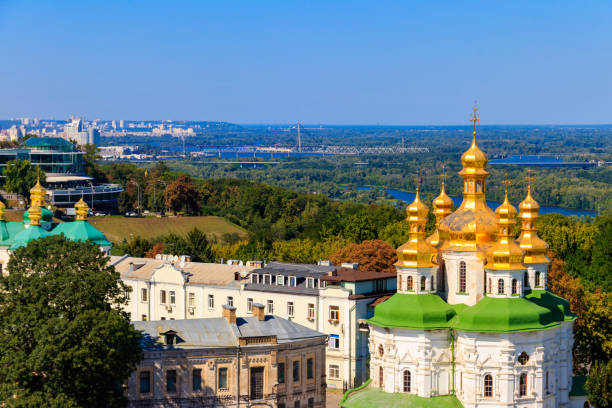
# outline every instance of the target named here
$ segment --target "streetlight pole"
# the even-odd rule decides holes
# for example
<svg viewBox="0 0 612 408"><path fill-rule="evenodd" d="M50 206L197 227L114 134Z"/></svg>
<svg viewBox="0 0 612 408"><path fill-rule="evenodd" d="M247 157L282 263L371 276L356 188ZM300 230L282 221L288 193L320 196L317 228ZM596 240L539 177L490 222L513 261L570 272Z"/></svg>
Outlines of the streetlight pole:
<svg viewBox="0 0 612 408"><path fill-rule="evenodd" d="M134 184L137 186L137 190L138 208L138 215L140 215L141 200L141 196L140 192L141 192L139 183L134 180L130 180L127 184L133 183Z"/></svg>
<svg viewBox="0 0 612 408"><path fill-rule="evenodd" d="M91 207L92 213L94 210L94 187L92 182L90 180L89 182L91 189Z"/></svg>

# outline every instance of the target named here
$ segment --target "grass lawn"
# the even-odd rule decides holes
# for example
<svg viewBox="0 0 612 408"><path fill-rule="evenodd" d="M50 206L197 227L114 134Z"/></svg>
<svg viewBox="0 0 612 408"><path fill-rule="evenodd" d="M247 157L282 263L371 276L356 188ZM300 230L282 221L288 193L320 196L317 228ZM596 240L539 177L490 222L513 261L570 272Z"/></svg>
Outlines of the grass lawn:
<svg viewBox="0 0 612 408"><path fill-rule="evenodd" d="M209 235L215 236L220 240L224 233L238 233L242 237L246 237L247 233L245 230L221 217L211 216L179 217L166 217L162 218L152 217L141 217L105 216L103 217L91 217L87 220L94 226L105 234L107 239L116 243L121 242L124 238L129 240L136 236L148 239L173 232L179 235L185 235L194 228L197 228Z"/></svg>
<svg viewBox="0 0 612 408"><path fill-rule="evenodd" d="M350 395L347 402L342 406L346 408L369 408L374 407L397 408L459 408L463 407L456 397L452 396L442 396L427 398L423 398L412 394L400 393L385 393L379 389L367 387Z"/></svg>

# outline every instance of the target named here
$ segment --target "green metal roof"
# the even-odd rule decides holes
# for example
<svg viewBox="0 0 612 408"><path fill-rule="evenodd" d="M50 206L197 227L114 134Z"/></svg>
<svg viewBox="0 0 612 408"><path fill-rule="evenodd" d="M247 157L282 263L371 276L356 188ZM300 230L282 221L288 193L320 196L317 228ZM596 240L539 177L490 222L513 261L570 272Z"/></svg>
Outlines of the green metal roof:
<svg viewBox="0 0 612 408"><path fill-rule="evenodd" d="M375 307L374 316L368 320L372 324L384 327L415 329L431 329L448 328L450 319L454 317L456 313L455 309L449 305L437 295L433 294L402 294L396 293L387 300L381 303Z"/></svg>
<svg viewBox="0 0 612 408"><path fill-rule="evenodd" d="M41 211L41 221L50 222L52 222L53 215L52 211L44 207L40 207ZM29 209L24 212L23 216L24 222L28 222L29 224Z"/></svg>
<svg viewBox="0 0 612 408"><path fill-rule="evenodd" d="M61 223L56 226L51 232L52 235L58 235L62 234L68 239L76 241L85 241L89 240L101 246L111 246L111 243L108 241L103 233L91 225L89 222L77 220L77 221Z"/></svg>
<svg viewBox="0 0 612 408"><path fill-rule="evenodd" d="M505 298L485 297L475 305L467 308L456 316L452 323L452 327L459 331L480 332L519 332L543 330L559 326L552 311L548 308L542 307L524 298Z"/></svg>
<svg viewBox="0 0 612 408"><path fill-rule="evenodd" d="M373 317L367 321L374 325L384 327L429 330L447 328L453 328L460 331L477 332L493 332L500 333L544 330L559 326L561 322L574 320L576 316L569 311L569 302L547 291L531 291L523 298L505 298L485 297L476 304L470 307L462 304L449 305L437 295L431 294L414 295L408 294L396 294L384 302L376 306Z"/></svg>
<svg viewBox="0 0 612 408"><path fill-rule="evenodd" d="M30 225L30 226L17 234L16 234L12 240L12 244L8 249L13 250L26 245L31 241L51 235L46 230L38 225Z"/></svg>
<svg viewBox="0 0 612 408"><path fill-rule="evenodd" d="M30 147L39 147L62 148L61 150L67 149L72 150L74 149L74 145L69 141L59 137L36 137L25 140L25 146Z"/></svg>

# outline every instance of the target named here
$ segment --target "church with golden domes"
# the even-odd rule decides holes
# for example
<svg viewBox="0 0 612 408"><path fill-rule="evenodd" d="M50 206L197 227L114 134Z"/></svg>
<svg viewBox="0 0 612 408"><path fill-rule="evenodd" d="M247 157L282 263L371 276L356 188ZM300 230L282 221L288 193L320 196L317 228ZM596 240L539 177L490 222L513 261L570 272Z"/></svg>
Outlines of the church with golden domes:
<svg viewBox="0 0 612 408"><path fill-rule="evenodd" d="M478 147L476 134L477 112L475 108L472 120L474 127L472 144L462 156L463 201L458 209L452 212L453 202L445 191L445 175L443 169L441 193L433 202L437 230L426 238L425 227L429 208L420 198L417 178L416 199L406 208L411 238L397 250L397 293L375 307L373 318L368 319L371 382L368 387L380 403L387 397L425 398L437 407L446 403L470 407L539 407L546 408L583 406L584 401L570 399L572 384L573 315L568 302L547 290L547 244L538 237L536 228L539 206L531 194L531 173L525 199L517 209L509 202L507 191L509 182L505 180L506 195L502 204L494 211L487 206L487 155ZM361 406L358 402L360 390L344 406ZM521 235L515 241L514 228L518 218L521 224Z"/></svg>
<svg viewBox="0 0 612 408"><path fill-rule="evenodd" d="M36 184L30 191L30 208L23 215L23 221L9 222L5 219L5 204L0 201L0 269L1 273L8 273L6 266L11 255L16 249L26 245L31 241L51 235L63 235L68 239L75 241L90 241L99 246L104 253L109 254L112 245L106 238L102 232L98 230L87 221L89 208L82 198L75 204L75 210L76 216L74 221L57 223L53 221L53 212L46 207L46 190L38 180Z"/></svg>

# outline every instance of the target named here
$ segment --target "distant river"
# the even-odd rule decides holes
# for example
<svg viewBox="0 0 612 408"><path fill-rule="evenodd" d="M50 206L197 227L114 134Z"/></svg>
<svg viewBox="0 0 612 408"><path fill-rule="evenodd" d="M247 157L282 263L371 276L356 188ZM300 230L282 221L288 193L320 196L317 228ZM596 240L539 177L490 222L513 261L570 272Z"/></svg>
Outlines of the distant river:
<svg viewBox="0 0 612 408"><path fill-rule="evenodd" d="M572 215L581 216L591 216L595 218L596 214L594 211L575 209L570 209L558 207L541 207L539 212L543 214L550 213L559 213L566 216ZM407 203L411 203L415 197L415 193L413 193L392 189L379 189L381 190L385 190L388 194L394 198ZM494 210L502 203L499 202L487 200L488 206ZM462 201L462 197L451 197L456 207L459 207ZM359 190L371 190L373 187L361 186L356 188Z"/></svg>

